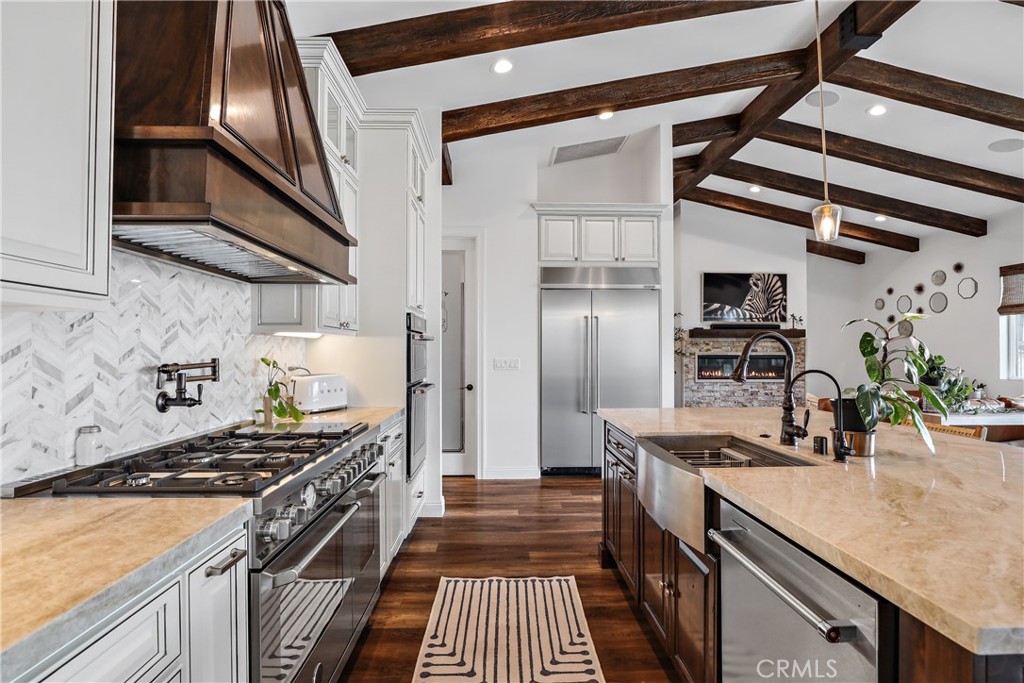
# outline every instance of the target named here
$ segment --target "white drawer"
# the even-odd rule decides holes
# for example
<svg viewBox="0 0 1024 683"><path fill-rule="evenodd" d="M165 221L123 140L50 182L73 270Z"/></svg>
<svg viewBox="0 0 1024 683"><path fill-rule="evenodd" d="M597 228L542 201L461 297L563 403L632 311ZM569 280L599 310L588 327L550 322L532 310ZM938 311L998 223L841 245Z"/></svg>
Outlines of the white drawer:
<svg viewBox="0 0 1024 683"><path fill-rule="evenodd" d="M407 534L411 532L422 510L425 500L425 475L426 467L421 467L419 472L408 485L408 503Z"/></svg>
<svg viewBox="0 0 1024 683"><path fill-rule="evenodd" d="M49 681L65 681L69 683L102 683L156 681L169 665L181 654L180 583L177 581L161 593L97 639L72 659L42 680Z"/></svg>

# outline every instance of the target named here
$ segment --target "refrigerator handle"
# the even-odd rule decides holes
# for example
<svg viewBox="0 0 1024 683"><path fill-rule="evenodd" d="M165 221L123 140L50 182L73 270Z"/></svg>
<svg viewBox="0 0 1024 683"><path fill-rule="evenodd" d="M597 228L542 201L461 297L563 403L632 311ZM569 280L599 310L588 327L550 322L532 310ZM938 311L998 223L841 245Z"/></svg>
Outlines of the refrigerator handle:
<svg viewBox="0 0 1024 683"><path fill-rule="evenodd" d="M593 318L593 353L595 370L593 380L595 397L593 401L592 411L595 415L600 406L601 387L601 371L599 341L599 318L596 314Z"/></svg>
<svg viewBox="0 0 1024 683"><path fill-rule="evenodd" d="M590 401L591 393L591 377L590 368L591 364L590 349L590 316L584 316L584 342L583 357L584 363L583 386L583 390L581 398L581 413L588 414L591 412L591 405Z"/></svg>

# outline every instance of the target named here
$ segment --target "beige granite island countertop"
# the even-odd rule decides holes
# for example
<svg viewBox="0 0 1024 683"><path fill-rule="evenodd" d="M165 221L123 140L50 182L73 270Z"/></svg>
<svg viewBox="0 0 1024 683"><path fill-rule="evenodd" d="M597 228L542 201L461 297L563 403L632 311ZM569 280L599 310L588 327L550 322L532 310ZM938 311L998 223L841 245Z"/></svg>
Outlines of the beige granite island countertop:
<svg viewBox="0 0 1024 683"><path fill-rule="evenodd" d="M976 654L1024 654L1024 449L935 433L936 455L931 455L912 427L880 427L875 458L852 458L844 465L811 453L809 437L798 449L779 445L781 408L679 408L675 409L601 409L598 414L633 436L687 433L722 433L753 437L770 434L759 442L789 453L797 453L820 463L818 467L702 469L706 485L937 631ZM832 424L832 414L812 410L810 435L826 435Z"/></svg>

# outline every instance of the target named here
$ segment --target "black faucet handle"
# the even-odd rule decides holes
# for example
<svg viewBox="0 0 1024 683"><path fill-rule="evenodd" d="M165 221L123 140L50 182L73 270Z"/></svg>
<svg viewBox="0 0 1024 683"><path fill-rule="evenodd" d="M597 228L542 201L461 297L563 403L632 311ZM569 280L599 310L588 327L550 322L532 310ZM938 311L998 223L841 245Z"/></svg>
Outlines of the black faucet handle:
<svg viewBox="0 0 1024 683"><path fill-rule="evenodd" d="M803 428L806 433L811 417L811 413L810 409L805 409L803 424Z"/></svg>
<svg viewBox="0 0 1024 683"><path fill-rule="evenodd" d="M194 405L202 405L203 384L199 384L197 387L197 397Z"/></svg>

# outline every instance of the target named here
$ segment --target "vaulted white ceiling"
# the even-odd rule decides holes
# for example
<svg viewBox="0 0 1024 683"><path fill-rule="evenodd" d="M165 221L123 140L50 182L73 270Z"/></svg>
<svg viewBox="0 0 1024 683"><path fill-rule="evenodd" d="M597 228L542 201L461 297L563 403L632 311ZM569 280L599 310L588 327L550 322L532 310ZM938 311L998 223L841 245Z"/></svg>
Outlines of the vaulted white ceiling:
<svg viewBox="0 0 1024 683"><path fill-rule="evenodd" d="M523 47L372 74L357 78L357 84L371 106L438 107L445 110L663 71L805 47L814 38L814 8L812 0L761 8ZM1024 98L1024 8L993 0L925 0L914 7L860 56ZM828 84L826 88L841 95L838 103L826 109L826 127L833 131L1018 177L1024 176L1024 151L997 154L986 149L993 140L1024 137L1022 133ZM535 147L539 166L548 163L552 147L633 133L658 124L682 123L741 111L761 90L750 89L619 112L609 121L592 117L451 143L457 178L459 154L499 154L503 148ZM1014 206L1013 202L830 157L830 182L988 219ZM287 5L296 35L313 35L483 4L463 2L317 2L292 0ZM755 139L733 158L820 180L822 162L816 153ZM891 218L880 225L869 212L847 209L844 219L916 236L926 236L939 230ZM764 189L755 199L808 211L816 200ZM801 101L781 118L818 127L818 109ZM700 186L749 197L748 184L712 176ZM822 1L822 26L829 25L850 2ZM494 75L488 67L499 57L510 58L515 68L507 75ZM843 239L840 244L869 252L880 247ZM889 110L881 117L868 116L865 110L878 102ZM675 149L676 157L698 153L704 144Z"/></svg>

